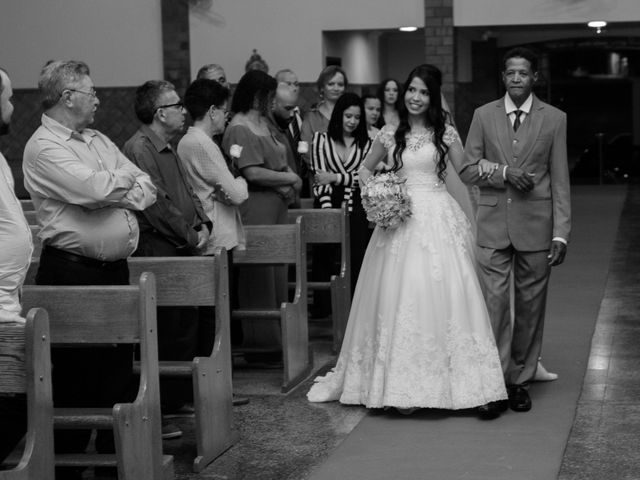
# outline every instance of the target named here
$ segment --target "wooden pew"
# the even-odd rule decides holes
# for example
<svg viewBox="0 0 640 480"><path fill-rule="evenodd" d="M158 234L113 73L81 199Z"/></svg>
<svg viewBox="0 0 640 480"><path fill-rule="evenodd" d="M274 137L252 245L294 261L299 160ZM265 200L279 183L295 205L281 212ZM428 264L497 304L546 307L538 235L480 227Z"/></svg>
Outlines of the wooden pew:
<svg viewBox="0 0 640 480"><path fill-rule="evenodd" d="M309 347L307 301L305 225L302 217L297 219L295 224L283 225L245 225L246 237L246 250L234 252L234 266L259 265L268 266L295 265L296 278L293 302L283 302L279 309L240 309L232 311L232 318L237 319L245 318L256 319L280 319L284 373L282 392L288 392L304 380L311 370L312 363Z"/></svg>
<svg viewBox="0 0 640 480"><path fill-rule="evenodd" d="M33 202L31 199L23 199L19 201L22 207L23 211L31 211L35 209Z"/></svg>
<svg viewBox="0 0 640 480"><path fill-rule="evenodd" d="M37 213L33 210L24 210L23 213L29 225L33 225L33 226L37 225L36 214Z"/></svg>
<svg viewBox="0 0 640 480"><path fill-rule="evenodd" d="M26 394L28 423L24 450L16 467L11 470L0 471L0 480L41 480L54 478L53 413L51 375L50 341L48 317L45 310L37 308L29 311L26 320L26 325L0 323L0 394Z"/></svg>
<svg viewBox="0 0 640 480"><path fill-rule="evenodd" d="M137 286L40 286L28 285L23 288L22 302L24 308L43 307L49 313L52 345L140 344L141 369L140 382L137 397L133 403L116 403L112 409L86 408L54 409L54 427L62 429L114 429L116 454L69 454L55 455L55 466L83 467L92 466L117 466L119 480L136 480L147 478L173 480L173 456L163 456L162 451L156 320L156 293L154 276L150 273L143 273Z"/></svg>
<svg viewBox="0 0 640 480"><path fill-rule="evenodd" d="M209 357L195 357L192 361L159 361L160 376L191 377L193 383L195 416L197 455L193 463L194 471L199 472L237 441L237 434L232 431L232 396L229 295L227 255L225 250L220 250L212 257L131 257L128 261L132 283L144 272L152 272L156 277L158 306L215 306L215 344Z"/></svg>
<svg viewBox="0 0 640 480"><path fill-rule="evenodd" d="M297 217L302 216L305 220L305 238L308 244L339 244L341 251L341 262L340 271L333 275L330 280L325 281L307 282L308 290L331 290L333 338L333 351L339 352L344 335L351 305L350 235L348 214L345 205L340 209L291 209L288 213L289 222L294 222Z"/></svg>

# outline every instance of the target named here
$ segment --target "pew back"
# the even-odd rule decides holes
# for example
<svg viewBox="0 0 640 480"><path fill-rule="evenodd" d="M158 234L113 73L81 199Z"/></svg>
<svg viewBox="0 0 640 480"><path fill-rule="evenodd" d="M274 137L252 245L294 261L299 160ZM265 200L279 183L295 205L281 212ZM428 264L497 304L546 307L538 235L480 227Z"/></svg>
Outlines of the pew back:
<svg viewBox="0 0 640 480"><path fill-rule="evenodd" d="M33 309L27 315L26 324L0 324L0 394L26 394L28 424L23 453L16 468L12 470L0 471L0 480L39 480L54 477L53 416L49 325L47 314L43 309Z"/></svg>

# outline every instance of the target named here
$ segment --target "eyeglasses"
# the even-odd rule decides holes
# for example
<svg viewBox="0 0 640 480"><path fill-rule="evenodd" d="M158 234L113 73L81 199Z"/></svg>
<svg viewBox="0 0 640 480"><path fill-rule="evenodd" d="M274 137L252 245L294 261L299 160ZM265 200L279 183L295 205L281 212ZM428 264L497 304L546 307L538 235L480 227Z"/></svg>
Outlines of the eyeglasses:
<svg viewBox="0 0 640 480"><path fill-rule="evenodd" d="M74 92L81 93L85 95L87 95L93 98L97 98L97 92L93 88L89 91L85 91L77 89L69 88L68 88L64 90L66 90Z"/></svg>
<svg viewBox="0 0 640 480"><path fill-rule="evenodd" d="M176 102L178 103L163 105L161 105L155 108L154 113L158 110L162 108L167 108L176 107L179 109L184 109L184 103L182 102Z"/></svg>
<svg viewBox="0 0 640 480"><path fill-rule="evenodd" d="M230 113L228 109L224 109L219 107L217 107L214 105L212 105L212 107L214 110L218 110L222 112L225 117L229 116Z"/></svg>

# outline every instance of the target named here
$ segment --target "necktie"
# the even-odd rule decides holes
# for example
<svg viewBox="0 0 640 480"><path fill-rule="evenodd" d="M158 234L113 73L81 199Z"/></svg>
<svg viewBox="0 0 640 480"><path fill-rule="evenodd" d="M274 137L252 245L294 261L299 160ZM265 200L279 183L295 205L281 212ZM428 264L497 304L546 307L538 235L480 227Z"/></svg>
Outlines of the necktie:
<svg viewBox="0 0 640 480"><path fill-rule="evenodd" d="M293 150L297 151L297 145L300 140L300 131L297 119L297 115L296 117L295 113L289 125L289 131L292 138L295 149Z"/></svg>
<svg viewBox="0 0 640 480"><path fill-rule="evenodd" d="M518 110L517 110L515 112L515 119L513 125L514 132L517 131L521 123L520 118L522 111Z"/></svg>

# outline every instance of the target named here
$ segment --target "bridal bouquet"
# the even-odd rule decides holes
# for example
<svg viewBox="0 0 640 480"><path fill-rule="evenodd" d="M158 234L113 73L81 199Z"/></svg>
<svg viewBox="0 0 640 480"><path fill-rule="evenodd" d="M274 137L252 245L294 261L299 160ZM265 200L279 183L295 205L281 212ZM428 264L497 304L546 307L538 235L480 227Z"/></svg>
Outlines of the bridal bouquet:
<svg viewBox="0 0 640 480"><path fill-rule="evenodd" d="M401 179L393 172L388 172L375 175L368 180L361 188L362 205L367 215L368 220L385 229L395 229L407 219L411 216L411 200L408 195L405 183L406 179Z"/></svg>

